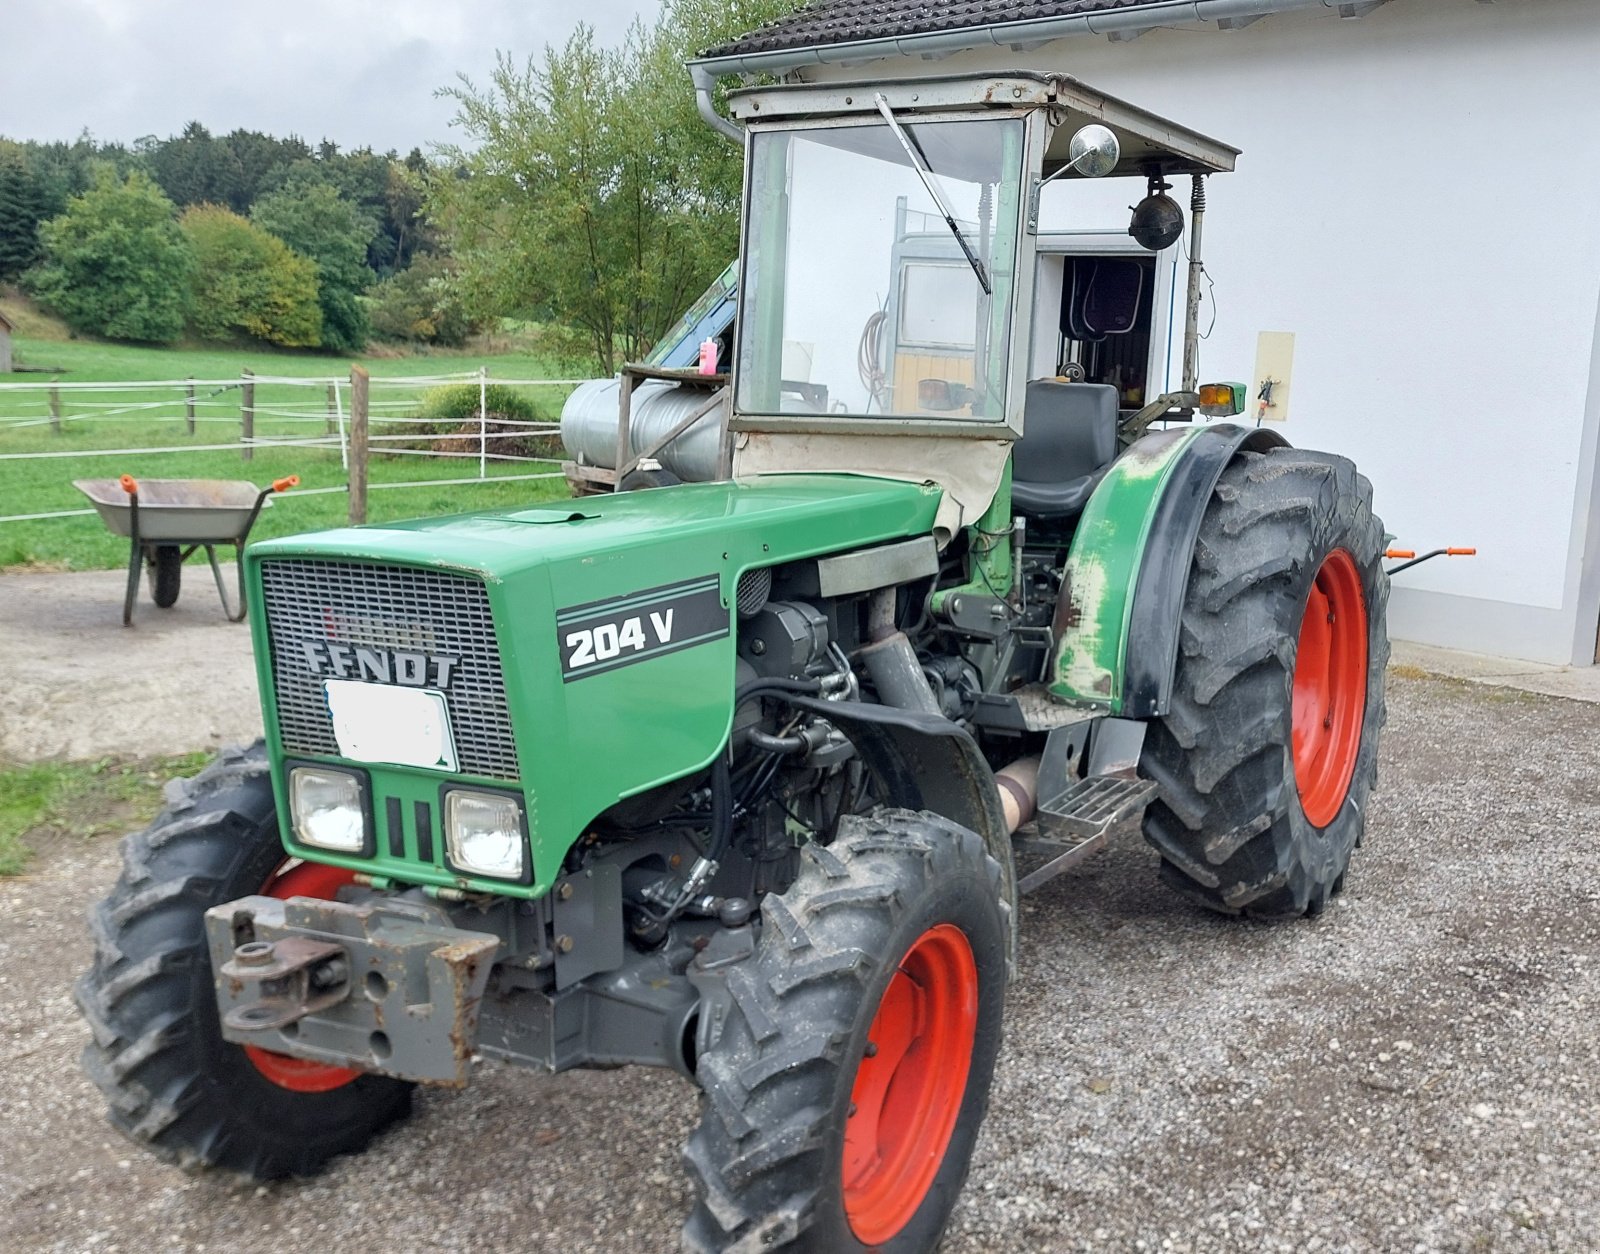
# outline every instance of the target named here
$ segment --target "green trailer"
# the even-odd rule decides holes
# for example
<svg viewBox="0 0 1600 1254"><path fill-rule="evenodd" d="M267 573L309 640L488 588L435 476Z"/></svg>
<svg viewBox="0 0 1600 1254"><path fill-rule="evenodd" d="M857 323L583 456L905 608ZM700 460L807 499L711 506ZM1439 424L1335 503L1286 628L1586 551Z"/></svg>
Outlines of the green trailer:
<svg viewBox="0 0 1600 1254"><path fill-rule="evenodd" d="M124 876L93 916L97 951L77 997L94 1033L85 1060L120 1129L170 1160L269 1178L312 1173L404 1116L415 1084L464 1086L481 1058L553 1070L634 1063L676 1069L703 1090L702 1116L683 1153L697 1193L683 1236L689 1250L928 1250L937 1243L965 1177L988 1099L1017 937L1017 900L1097 849L1119 825L1141 822L1166 882L1206 909L1264 919L1316 915L1340 889L1363 828L1384 712L1386 581L1370 485L1346 458L1292 449L1272 430L1236 424L1240 389L1197 383L1191 318L1181 386L1152 400L1087 377L1077 349L1036 379L1028 352L1056 318L1079 346L1120 319L1110 278L1050 305L1037 295L1038 202L1053 183L1125 175L1144 184L1137 229L1171 230L1170 178L1203 180L1233 168L1235 150L1060 75L1021 74L749 89L732 97L748 160L736 318L721 343L727 390L726 444L703 481L585 496L564 503L324 532L252 545L244 568L267 735L172 790L167 811L127 843Z"/></svg>

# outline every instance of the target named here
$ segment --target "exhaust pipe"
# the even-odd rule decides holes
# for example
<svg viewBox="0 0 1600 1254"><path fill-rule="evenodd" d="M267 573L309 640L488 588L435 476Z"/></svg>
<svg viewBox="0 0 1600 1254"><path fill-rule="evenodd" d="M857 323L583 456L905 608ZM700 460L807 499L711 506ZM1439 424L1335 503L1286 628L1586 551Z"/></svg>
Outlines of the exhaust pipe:
<svg viewBox="0 0 1600 1254"><path fill-rule="evenodd" d="M1008 835L1034 816L1037 802L1040 756L1030 756L1016 761L1001 769L995 776L1005 817Z"/></svg>

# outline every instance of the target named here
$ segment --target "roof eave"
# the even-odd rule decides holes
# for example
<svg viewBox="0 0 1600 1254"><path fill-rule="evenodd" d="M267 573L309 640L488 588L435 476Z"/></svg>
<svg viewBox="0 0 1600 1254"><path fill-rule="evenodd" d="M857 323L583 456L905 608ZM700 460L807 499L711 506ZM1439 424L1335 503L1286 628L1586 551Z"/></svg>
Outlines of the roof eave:
<svg viewBox="0 0 1600 1254"><path fill-rule="evenodd" d="M1093 14L1056 17L766 51L695 58L688 63L698 79L733 74L783 74L816 65L856 63L894 57L915 57L933 60L959 52L990 45L1022 50L1075 35L1133 35L1162 25L1240 21L1295 10L1328 10L1355 17L1368 9L1370 3L1355 3L1350 0L1153 0L1147 5Z"/></svg>

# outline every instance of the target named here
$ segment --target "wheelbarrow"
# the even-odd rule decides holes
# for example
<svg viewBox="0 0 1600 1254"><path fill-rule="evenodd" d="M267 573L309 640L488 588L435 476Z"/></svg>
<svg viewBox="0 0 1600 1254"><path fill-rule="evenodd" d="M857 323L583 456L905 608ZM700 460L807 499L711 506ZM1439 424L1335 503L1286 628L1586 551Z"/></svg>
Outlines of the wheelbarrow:
<svg viewBox="0 0 1600 1254"><path fill-rule="evenodd" d="M127 474L118 479L77 480L73 485L87 496L112 534L130 538L131 548L123 616L124 626L131 626L142 566L148 566L152 599L159 608L169 608L178 601L183 561L204 549L228 620L241 622L247 613L242 551L258 515L271 496L299 485L298 475L281 478L263 490L246 481L183 479L137 481ZM231 604L215 551L218 545L234 546L238 581L237 610Z"/></svg>

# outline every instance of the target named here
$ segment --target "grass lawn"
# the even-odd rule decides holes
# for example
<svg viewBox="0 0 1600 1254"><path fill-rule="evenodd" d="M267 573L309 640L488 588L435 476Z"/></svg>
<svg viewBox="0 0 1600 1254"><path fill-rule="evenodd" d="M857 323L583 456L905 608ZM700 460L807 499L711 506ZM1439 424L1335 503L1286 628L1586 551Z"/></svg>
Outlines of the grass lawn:
<svg viewBox="0 0 1600 1254"><path fill-rule="evenodd" d="M348 379L350 359L259 349L161 349L20 335L15 340L17 362L31 371L47 366L53 373L12 373L0 382L107 382L197 379L216 383L198 391L196 434L188 435L182 390L64 392L62 432L52 432L45 390L0 389L0 453L72 452L68 458L0 459L0 516L85 508L88 502L71 486L73 479L133 475L137 478L242 478L261 484L298 473L304 489L341 486L346 482L337 448L256 448L253 460L245 462L237 449L91 456L94 451L229 443L240 436L240 389L226 386L244 372L288 378ZM512 505L567 495L563 479L383 490L379 484L476 476L477 460L396 455L372 459L370 522ZM373 376L373 421L414 415L431 377L488 369L493 380L575 378L570 366L532 351L504 354L438 353L365 361ZM127 561L127 541L110 535L96 516L0 523L0 567L87 569L116 567ZM288 438L326 433L326 388L256 383L256 438ZM262 515L253 537L264 538L341 524L348 514L344 494L282 496ZM543 415L555 418L568 388L545 386L526 389ZM490 463L491 476L558 470L554 463ZM348 388L339 401L348 410Z"/></svg>
<svg viewBox="0 0 1600 1254"><path fill-rule="evenodd" d="M0 875L14 875L23 871L31 854L48 843L134 830L148 822L161 807L163 785L172 777L197 773L210 755L194 754L175 757L130 761L107 759L90 763L50 763L26 766L0 765Z"/></svg>

